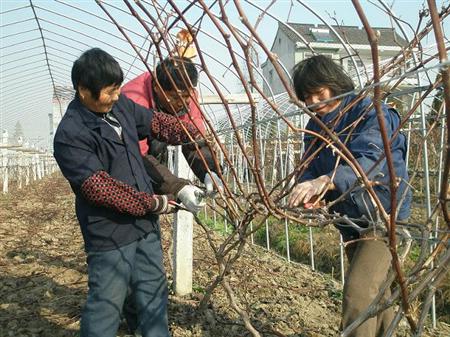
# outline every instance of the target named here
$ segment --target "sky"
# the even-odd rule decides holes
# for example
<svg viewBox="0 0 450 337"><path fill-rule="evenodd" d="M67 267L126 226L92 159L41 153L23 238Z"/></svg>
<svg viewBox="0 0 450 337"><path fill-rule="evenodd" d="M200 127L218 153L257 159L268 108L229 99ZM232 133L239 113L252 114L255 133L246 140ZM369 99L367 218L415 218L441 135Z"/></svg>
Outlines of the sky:
<svg viewBox="0 0 450 337"><path fill-rule="evenodd" d="M1 0L0 7L0 130L6 129L12 135L17 121L21 124L26 138L38 147L47 147L50 141L49 130L49 115L52 111L53 84L71 87L70 71L73 61L80 55L82 51L95 46L101 47L116 57L125 71L127 80L132 78L146 69L122 35L93 0L77 1L32 0L42 31L37 30L37 22L27 0ZM301 1L279 0L269 7L270 1L240 1L243 10L253 26L264 9L266 13L255 30L269 49L275 36L279 21L306 23L334 22L335 17L340 24L362 26L360 21L350 1ZM226 92L236 92L238 81L228 68L231 62L229 50L223 46L224 38L211 19L205 16L200 24L197 20L204 12L194 6L188 10L186 17L189 22L200 28L203 33L199 35L199 42L210 72L218 81L220 88ZM412 27L404 26L407 34L411 36L419 21L419 11L424 8L424 1L360 1L372 27L390 27L392 23L389 18L380 8L382 3L392 6L394 13ZM103 1L111 6L106 8L120 24L128 30L128 36L136 46L148 48L149 44L145 30L136 19L127 14L127 9L122 1ZM239 20L239 16L232 2L228 2L226 13L231 23L244 32L248 32ZM202 74L200 80L202 84L200 88L203 94L212 94L211 86L206 76ZM235 40L231 39L231 44L238 55L243 53ZM443 27L448 37L450 29L450 24L448 19ZM187 1L175 1L178 7L183 8L187 7ZM438 7L449 4L449 0L437 1ZM150 12L157 18L158 12L146 5ZM41 37L46 42L47 63ZM217 5L212 9L212 13L218 13ZM260 61L265 61L263 54ZM430 36L430 44L434 37ZM221 28L227 29L222 23ZM145 17L142 11L137 11Z"/></svg>

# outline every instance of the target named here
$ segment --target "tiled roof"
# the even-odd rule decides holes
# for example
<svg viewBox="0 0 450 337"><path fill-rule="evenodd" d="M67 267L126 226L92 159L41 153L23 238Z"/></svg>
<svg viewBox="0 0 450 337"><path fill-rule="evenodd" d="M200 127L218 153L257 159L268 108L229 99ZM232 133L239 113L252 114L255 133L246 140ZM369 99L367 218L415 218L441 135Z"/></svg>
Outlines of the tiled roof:
<svg viewBox="0 0 450 337"><path fill-rule="evenodd" d="M365 30L356 26L342 26L332 25L333 29L337 32L343 40L351 44L368 45L369 43L367 34ZM393 28L379 27L371 27L375 30L380 32L379 45L382 46L404 46L408 43L397 34ZM286 23L303 37L308 42L322 42L316 40L311 32L310 28L316 28L329 29L326 25L303 24L297 23ZM302 40L293 32L282 24L279 24L279 29L286 33L291 40L295 42L302 42ZM330 29L330 38L335 41L327 43L340 43L339 40L334 33Z"/></svg>

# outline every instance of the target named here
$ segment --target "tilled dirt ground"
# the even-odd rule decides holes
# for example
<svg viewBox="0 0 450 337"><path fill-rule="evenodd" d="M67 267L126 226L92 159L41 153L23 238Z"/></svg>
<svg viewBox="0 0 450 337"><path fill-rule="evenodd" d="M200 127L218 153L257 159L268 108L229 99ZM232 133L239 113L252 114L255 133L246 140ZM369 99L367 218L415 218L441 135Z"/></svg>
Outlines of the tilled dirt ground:
<svg viewBox="0 0 450 337"><path fill-rule="evenodd" d="M78 336L80 312L86 296L87 284L85 257L81 235L74 213L73 195L68 185L60 175L54 175L21 190L0 196L0 336ZM311 271L308 267L296 264L288 264L282 259L256 246L248 246L242 257L237 261L230 277L230 283L237 295L240 305L250 311L252 323L265 336L313 337L318 336L334 336L338 334L341 288L329 277ZM239 316L232 310L225 292L219 287L214 293L208 309L201 313L196 308L206 288L216 274L216 265L202 230L196 226L194 233L194 294L183 298L170 294L169 317L173 337L190 336L250 336ZM163 246L166 253L166 266L170 284L171 280L171 268L169 263L171 235L170 218L162 221ZM429 336L448 336L447 326L441 324L438 331L430 332ZM125 337L126 331L122 324L118 336Z"/></svg>

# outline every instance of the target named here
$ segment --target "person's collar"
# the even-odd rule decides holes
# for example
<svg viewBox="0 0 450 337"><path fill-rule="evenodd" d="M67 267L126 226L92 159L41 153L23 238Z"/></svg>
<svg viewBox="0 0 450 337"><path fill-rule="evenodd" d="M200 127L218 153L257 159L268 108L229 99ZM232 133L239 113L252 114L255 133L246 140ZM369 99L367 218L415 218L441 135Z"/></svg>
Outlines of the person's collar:
<svg viewBox="0 0 450 337"><path fill-rule="evenodd" d="M87 108L81 101L78 95L76 94L74 101L79 108L81 110L87 112L84 114L84 118L85 117L92 121L101 119L105 119L107 113L103 113L95 112ZM109 113L113 112L112 111L108 112Z"/></svg>
<svg viewBox="0 0 450 337"><path fill-rule="evenodd" d="M321 117L321 120L326 123L332 120L333 119L342 112L345 107L352 101L355 96L352 94L346 96L341 99L339 105L332 111L328 113Z"/></svg>

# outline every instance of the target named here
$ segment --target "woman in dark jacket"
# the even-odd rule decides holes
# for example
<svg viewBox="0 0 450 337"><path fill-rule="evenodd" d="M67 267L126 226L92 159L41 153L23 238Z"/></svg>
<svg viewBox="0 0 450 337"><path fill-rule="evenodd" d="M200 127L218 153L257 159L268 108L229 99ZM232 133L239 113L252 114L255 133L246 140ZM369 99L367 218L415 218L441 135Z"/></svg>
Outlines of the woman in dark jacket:
<svg viewBox="0 0 450 337"><path fill-rule="evenodd" d="M88 274L88 297L81 316L81 336L115 337L119 325L121 312L128 288L132 289L137 306L140 329L143 336L169 336L167 317L167 288L160 241L159 214L171 212L173 208L173 201L177 196L190 211L196 212L203 206L199 198L203 191L188 183L171 176L170 172L144 160L140 153L138 140L158 136L152 131L154 127L165 128L157 114L137 104L120 94L120 86L123 80L123 73L116 60L101 49L95 48L85 52L74 63L72 70L72 80L76 96L69 106L57 129L54 140L54 155L63 174L69 182L76 197L76 211L87 252ZM173 131L170 135L182 139L184 134ZM162 139L170 143L172 139Z"/></svg>
<svg viewBox="0 0 450 337"><path fill-rule="evenodd" d="M371 99L367 98L361 100L352 94L335 100L334 97L353 91L354 83L334 61L327 57L319 55L302 61L295 67L293 76L294 88L299 99L305 103L316 115L347 147L372 183L375 192L386 212L391 213L390 205L391 197L389 186L390 178L378 121ZM377 222L376 209L366 189L358 184L358 178L352 167L334 151L332 146L324 146L323 141L311 135L316 133L328 138L312 118L305 128L313 133L305 133L304 139L305 151L302 162L309 162L299 176L298 181L291 192L288 202L290 207L314 207L322 197L329 202L334 201L343 196L342 200L334 204L330 210L357 220L359 225L369 227ZM347 244L346 251L350 264L344 288L342 323L344 328L351 324L360 314L364 312L378 294L390 268L391 256L386 242L382 240L358 240L362 236L358 230L343 224L337 226ZM383 104L382 111L389 138L396 177L399 183L397 190L397 219L405 219L410 213L411 193L408 187L408 175L405 161L406 153L406 138L400 133L393 137L400 124L400 117L395 110ZM373 337L383 335L392 320L393 312L390 308L364 322L348 336ZM390 291L386 290L384 298L390 296ZM363 231L367 233L374 231Z"/></svg>

